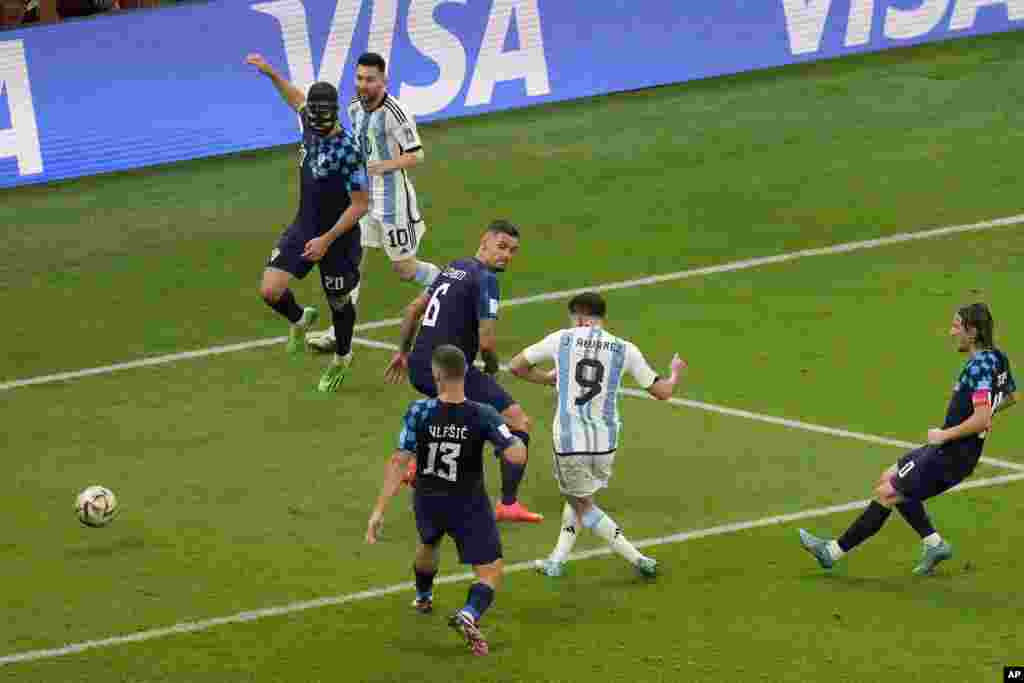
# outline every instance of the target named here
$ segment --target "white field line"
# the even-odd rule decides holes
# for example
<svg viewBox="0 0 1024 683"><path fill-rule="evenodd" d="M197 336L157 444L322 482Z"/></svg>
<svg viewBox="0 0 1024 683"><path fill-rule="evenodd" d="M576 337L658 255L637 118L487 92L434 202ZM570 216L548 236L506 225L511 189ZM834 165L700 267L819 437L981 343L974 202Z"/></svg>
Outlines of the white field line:
<svg viewBox="0 0 1024 683"><path fill-rule="evenodd" d="M810 257L846 253L913 241L1017 225L1024 222L1024 213L977 223L944 227L906 233L901 233L869 240L851 242L757 258L740 260L723 264L568 290L564 290L505 300L502 306L513 306L545 301L564 299L586 291L603 292L661 283L776 264ZM99 367L40 376L0 383L0 391L70 380L135 368L153 366L283 343L286 337L276 337L165 355ZM398 317L356 325L356 332L395 326L401 322Z"/></svg>
<svg viewBox="0 0 1024 683"><path fill-rule="evenodd" d="M687 407L730 416L739 417L771 424L838 437L862 441L869 443L913 449L923 445L900 440L869 434L834 428L801 421L783 418L686 399L671 398L667 401L678 406ZM1024 465L1003 460L982 456L981 461L993 466L1024 473ZM654 400L647 392L627 388L620 391L626 395Z"/></svg>
<svg viewBox="0 0 1024 683"><path fill-rule="evenodd" d="M780 426L828 435L836 437L863 441L868 443L912 449L917 448L922 445L900 440L842 429L835 428L728 407L686 399L670 398L668 402L677 406L691 408L733 417L738 417ZM395 351L399 347L392 343L355 337L352 344L383 350ZM1024 465L985 456L981 461L993 466L1011 470L1024 472ZM654 400L646 391L624 388L619 393L633 397ZM503 365L501 370L508 372L508 367Z"/></svg>
<svg viewBox="0 0 1024 683"><path fill-rule="evenodd" d="M315 609L342 605L413 590L415 584L407 582L364 591L242 612L227 616L189 622L183 622L167 627L140 631L123 635L71 644L58 648L27 651L0 657L0 666L33 661L51 659L92 650L148 641L176 635L206 631L219 626L243 623ZM635 543L638 548L677 543L824 516L866 507L870 501L858 500L843 504L688 531L660 537L644 539ZM952 491L994 486L1024 480L1024 472L968 482L955 487ZM572 554L569 559L580 560L611 555L610 549L606 547ZM439 577L434 584L449 584L470 580L473 576L472 572ZM506 573L520 572L532 568L535 560L506 565ZM795 538L792 552L796 552Z"/></svg>

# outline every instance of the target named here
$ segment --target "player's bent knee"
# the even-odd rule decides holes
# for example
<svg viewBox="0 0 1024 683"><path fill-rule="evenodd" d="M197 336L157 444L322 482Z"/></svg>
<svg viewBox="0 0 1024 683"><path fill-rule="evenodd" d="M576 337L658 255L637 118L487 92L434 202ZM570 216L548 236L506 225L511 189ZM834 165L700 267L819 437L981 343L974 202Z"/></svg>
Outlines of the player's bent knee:
<svg viewBox="0 0 1024 683"><path fill-rule="evenodd" d="M500 581L504 570L504 564L502 559L498 559L493 562L485 565L478 565L474 567L475 572L480 579L490 584L495 588Z"/></svg>
<svg viewBox="0 0 1024 683"><path fill-rule="evenodd" d="M417 263L416 259L409 258L404 260L392 262L392 268L394 272L396 272L401 280L409 283L415 279L417 270Z"/></svg>
<svg viewBox="0 0 1024 683"><path fill-rule="evenodd" d="M517 403L504 411L502 414L507 423L509 428L514 431L519 431L529 433L531 425L531 420Z"/></svg>
<svg viewBox="0 0 1024 683"><path fill-rule="evenodd" d="M882 486L890 484L897 471L896 466L892 466L881 473L876 483L876 490Z"/></svg>
<svg viewBox="0 0 1024 683"><path fill-rule="evenodd" d="M439 541L432 545L420 543L417 548L415 556L415 563L417 567L423 570L428 570L435 569L437 565L439 545Z"/></svg>
<svg viewBox="0 0 1024 683"><path fill-rule="evenodd" d="M350 294L338 295L333 295L333 294L326 297L329 305L331 309L339 313L343 311L343 310L350 301Z"/></svg>
<svg viewBox="0 0 1024 683"><path fill-rule="evenodd" d="M903 500L901 494L893 487L891 483L887 482L878 486L875 490L875 501L887 508L891 508L893 505L897 504Z"/></svg>
<svg viewBox="0 0 1024 683"><path fill-rule="evenodd" d="M260 296L265 302L272 305L277 303L282 297L285 288L278 287L273 284L264 283L260 287Z"/></svg>
<svg viewBox="0 0 1024 683"><path fill-rule="evenodd" d="M273 268L268 268L263 271L260 287L260 295L263 300L269 304L274 304L278 302L288 287L290 278L290 274Z"/></svg>
<svg viewBox="0 0 1024 683"><path fill-rule="evenodd" d="M593 506L593 500L589 497L569 497L568 502L578 517L582 518Z"/></svg>

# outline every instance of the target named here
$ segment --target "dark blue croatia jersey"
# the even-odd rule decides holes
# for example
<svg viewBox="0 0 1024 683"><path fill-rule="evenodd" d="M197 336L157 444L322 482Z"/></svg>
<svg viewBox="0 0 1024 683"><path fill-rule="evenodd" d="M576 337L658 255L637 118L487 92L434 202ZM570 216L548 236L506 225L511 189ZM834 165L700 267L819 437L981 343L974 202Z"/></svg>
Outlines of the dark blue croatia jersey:
<svg viewBox="0 0 1024 683"><path fill-rule="evenodd" d="M442 402L438 399L423 399L412 403L404 418L398 449L417 455L416 492L426 494L472 494L484 492L483 450L485 442L491 442L499 455L515 443L515 439L499 414L489 406L471 401L455 404Z"/></svg>
<svg viewBox="0 0 1024 683"><path fill-rule="evenodd" d="M411 362L429 365L434 349L445 344L454 345L464 353L468 363L472 364L479 351L479 326L481 320L497 318L500 296L497 275L476 258L455 260L435 279L428 290L429 302L410 358Z"/></svg>
<svg viewBox="0 0 1024 683"><path fill-rule="evenodd" d="M994 409L1010 394L1016 391L1016 387L1007 356L999 350L981 350L970 358L961 372L954 387L943 428L948 429L961 424L973 415L975 405L989 403ZM965 449L968 456L980 456L985 437L982 433L951 442L948 446Z"/></svg>
<svg viewBox="0 0 1024 683"><path fill-rule="evenodd" d="M351 192L363 192L368 190L368 181L363 153L349 132L341 128L338 133L329 137L319 136L310 129L305 121L304 110L300 110L299 114L302 121L303 133L299 160L301 172L299 209L295 221L310 237L323 235L334 226L351 203ZM357 225L349 234L359 234Z"/></svg>

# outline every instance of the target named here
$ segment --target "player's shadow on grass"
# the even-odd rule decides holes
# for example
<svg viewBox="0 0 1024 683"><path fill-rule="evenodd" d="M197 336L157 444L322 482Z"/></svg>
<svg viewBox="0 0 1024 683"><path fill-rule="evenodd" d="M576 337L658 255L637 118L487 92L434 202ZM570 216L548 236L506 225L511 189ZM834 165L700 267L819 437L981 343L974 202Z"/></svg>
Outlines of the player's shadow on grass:
<svg viewBox="0 0 1024 683"><path fill-rule="evenodd" d="M65 559L89 559L109 557L120 553L142 549L146 544L144 538L133 536L108 541L92 542L68 548L64 551Z"/></svg>
<svg viewBox="0 0 1024 683"><path fill-rule="evenodd" d="M442 621L437 621L438 631L435 635L408 637L390 640L391 647L403 653L419 655L436 663L438 667L445 667L450 665L453 657L473 657L465 643ZM494 654L502 649L502 643L495 643L492 635L485 626L482 626L485 636L491 636L489 640L490 652Z"/></svg>
<svg viewBox="0 0 1024 683"><path fill-rule="evenodd" d="M803 575L800 580L804 582L824 581L837 590L847 590L851 593L862 593L870 591L876 594L896 596L901 602L919 601L948 608L956 608L968 610L987 609L1004 609L1006 605L1005 595L982 591L955 589L960 586L965 587L972 583L973 569L965 569L963 564L958 564L943 568L933 575L920 577L911 575L908 570L907 576L860 576L838 573L825 574L810 572Z"/></svg>

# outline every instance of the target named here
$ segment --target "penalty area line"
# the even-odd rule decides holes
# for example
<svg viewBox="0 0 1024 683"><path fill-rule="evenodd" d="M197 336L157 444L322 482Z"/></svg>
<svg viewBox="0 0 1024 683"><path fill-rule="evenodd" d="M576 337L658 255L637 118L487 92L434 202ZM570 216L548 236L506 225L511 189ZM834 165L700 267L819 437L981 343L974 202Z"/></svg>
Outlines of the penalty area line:
<svg viewBox="0 0 1024 683"><path fill-rule="evenodd" d="M744 270L789 262L806 258L855 252L915 241L1018 225L1024 222L1024 213L975 223L942 227L894 234L872 239L842 243L749 259L620 281L592 285L581 288L547 292L528 296L508 299L502 302L503 307L566 299L587 291L605 292L677 281L685 279ZM131 369L156 366L186 360L281 344L287 341L287 337L275 337L152 357L98 367L33 377L0 383L0 391L77 379ZM356 332L398 326L401 322L401 318L392 318L355 325Z"/></svg>
<svg viewBox="0 0 1024 683"><path fill-rule="evenodd" d="M171 626L146 630L107 638L76 643L57 648L27 651L0 657L0 666L51 659L94 650L159 639L176 635L202 632L221 626L244 623L316 609L347 604L414 590L414 582L406 582L374 589L242 612L231 615L203 620L177 623ZM863 508L869 504L870 500L858 500L842 504L716 526L637 541L635 545L640 548L672 544L819 517ZM961 484L950 491L957 491L1008 484L1024 479L1024 472L1009 475L987 478ZM609 556L612 551L606 547L569 555L571 560L581 560ZM451 584L471 580L475 575L467 572L439 577L434 584ZM533 568L537 560L509 564L505 569L506 573L517 573Z"/></svg>

